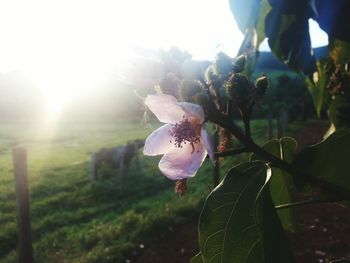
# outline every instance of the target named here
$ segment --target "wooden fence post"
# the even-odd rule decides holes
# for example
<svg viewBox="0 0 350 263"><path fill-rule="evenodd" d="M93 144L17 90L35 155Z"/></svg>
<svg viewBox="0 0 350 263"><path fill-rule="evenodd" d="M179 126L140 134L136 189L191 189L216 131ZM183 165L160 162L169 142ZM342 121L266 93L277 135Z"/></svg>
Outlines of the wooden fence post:
<svg viewBox="0 0 350 263"><path fill-rule="evenodd" d="M14 169L15 187L16 191L17 209L18 231L19 263L34 263L32 246L31 237L30 209L29 202L29 194L27 176L27 158L26 149L19 147L14 147L12 151Z"/></svg>

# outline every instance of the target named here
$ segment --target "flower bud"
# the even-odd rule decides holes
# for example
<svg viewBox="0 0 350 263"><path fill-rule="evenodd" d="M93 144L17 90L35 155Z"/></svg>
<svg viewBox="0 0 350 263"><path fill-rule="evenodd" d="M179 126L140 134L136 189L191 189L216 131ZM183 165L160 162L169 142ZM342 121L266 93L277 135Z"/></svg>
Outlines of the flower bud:
<svg viewBox="0 0 350 263"><path fill-rule="evenodd" d="M204 79L207 83L212 81L213 79L217 78L217 74L216 70L215 65L210 65L205 71L204 75Z"/></svg>
<svg viewBox="0 0 350 263"><path fill-rule="evenodd" d="M235 73L237 74L232 74L225 86L228 97L236 103L239 108L243 108L248 102L250 98L250 96L254 91L255 88L252 82L245 76L239 73Z"/></svg>
<svg viewBox="0 0 350 263"><path fill-rule="evenodd" d="M232 135L229 131L229 130L222 128L221 131L220 140L219 144L217 148L218 152L224 152L231 148L232 148Z"/></svg>
<svg viewBox="0 0 350 263"><path fill-rule="evenodd" d="M266 93L266 91L269 85L269 81L267 77L264 75L260 77L256 80L257 95L261 96L261 97L265 95Z"/></svg>
<svg viewBox="0 0 350 263"><path fill-rule="evenodd" d="M229 80L226 84L226 89L228 96L232 102L232 107L237 107L240 112L243 121L247 124L250 119L253 107L256 101L256 88L254 84L245 76L239 73L236 73L231 76Z"/></svg>
<svg viewBox="0 0 350 263"><path fill-rule="evenodd" d="M175 191L179 196L180 197L184 196L186 193L188 189L187 186L187 179L184 179L176 181L175 186Z"/></svg>

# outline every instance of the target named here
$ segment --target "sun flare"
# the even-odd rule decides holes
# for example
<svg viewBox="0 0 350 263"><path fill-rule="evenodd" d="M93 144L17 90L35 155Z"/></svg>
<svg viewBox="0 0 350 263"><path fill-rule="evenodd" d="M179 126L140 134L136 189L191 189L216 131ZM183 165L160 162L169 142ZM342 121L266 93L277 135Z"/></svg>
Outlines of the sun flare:
<svg viewBox="0 0 350 263"><path fill-rule="evenodd" d="M232 32L236 31L234 22L229 10L227 1L211 1L192 0L167 1L161 0L139 1L135 0L121 1L64 0L60 1L34 0L27 1L19 0L0 2L0 32L2 39L0 46L0 72L18 69L23 71L30 75L34 82L42 89L47 101L47 116L58 116L67 104L80 94L98 88L100 83L117 68L119 61L126 61L132 47L153 48L167 48L173 45L178 46L189 51L197 59L204 59L213 58L218 48L224 46L228 53L234 54L242 37L239 33L233 38L224 32L228 30L214 30L218 27L231 27ZM220 15L221 21L203 22L213 15L213 4ZM208 42L208 31L211 35ZM202 10L197 10L200 5Z"/></svg>

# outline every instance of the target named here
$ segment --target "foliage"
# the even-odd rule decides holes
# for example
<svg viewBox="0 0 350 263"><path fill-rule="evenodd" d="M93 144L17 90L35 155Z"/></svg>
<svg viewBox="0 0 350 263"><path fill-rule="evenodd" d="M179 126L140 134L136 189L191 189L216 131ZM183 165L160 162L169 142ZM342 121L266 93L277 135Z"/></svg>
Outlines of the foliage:
<svg viewBox="0 0 350 263"><path fill-rule="evenodd" d="M349 99L350 88L348 80L348 70L346 66L350 59L349 32L350 32L348 12L350 5L348 1L340 0L335 1L325 0L319 1L265 0L261 1L253 0L246 4L236 0L230 0L231 9L243 34L248 30L254 30L259 40L256 44L258 46L263 39L268 38L268 42L271 49L277 57L289 67L302 75L306 82L314 101L317 113L320 114L324 106L328 110L330 119L337 128L350 126L349 114L350 110ZM329 58L317 61L313 55L308 25L308 19L314 19L329 36ZM333 78L338 81L329 81Z"/></svg>
<svg viewBox="0 0 350 263"><path fill-rule="evenodd" d="M292 202L292 197L291 188L293 181L292 177L288 174L282 170L274 167L271 170L271 178L269 181L269 186L271 195L274 205L279 205ZM266 142L262 147L263 149L271 153L277 157L288 162L289 164L293 160L297 146L297 142L293 139L289 137L284 137L278 140L276 139ZM277 211L282 224L285 229L294 232L296 231L296 227L293 208L280 211ZM251 155L251 160L261 160L261 158L255 154Z"/></svg>
<svg viewBox="0 0 350 263"><path fill-rule="evenodd" d="M252 152L251 162L241 164L233 168L221 183L208 197L199 220L200 252L192 261L198 262L294 262L287 245L280 239L282 230L277 216L274 223L275 231L258 221L264 216L264 210L258 205L262 197L271 198L276 208L285 208L279 214L279 218L286 230L295 230L292 206L298 203L293 204L291 189L304 183L318 189L322 200L337 202L350 200L350 195L348 177L346 173L348 165L346 160L349 153L350 101L350 75L348 65L350 61L349 16L345 15L350 9L349 1L330 1L252 0L246 1L230 0L230 6L240 29L245 35L239 54L247 57L246 70L237 70L232 66L222 74L219 70L213 71L207 81L209 96L212 89L221 95L212 96L213 103L202 104L210 120L229 132L243 145L243 149L232 150L218 156L241 153L245 151ZM250 73L257 57L249 53L257 53L259 45L266 37L273 53L290 68L298 72L306 84L312 97L318 116L326 111L330 120L337 131L317 145L302 150L299 154L295 154L296 142L290 138L269 141L260 147L251 139L250 123L252 107L258 102L271 112L284 108L293 116L298 110L298 104L308 105L311 100L303 101L296 95L303 83L292 80L286 76L281 76L278 80L278 84L281 88L273 90L274 96L262 98L257 96L258 83L254 84L239 72ZM312 51L308 25L309 18L314 18L327 33L330 40L328 57L317 62ZM278 239L281 249L276 249L273 254L274 258L270 258L269 250L265 249L263 254L260 248ZM243 132L235 123L236 116L232 114L234 107L240 112L244 127ZM253 160L259 160L269 167L271 178L266 177L266 171L252 168L259 165ZM222 82L226 87L227 93L225 98L220 92ZM275 209L270 205L269 216L276 215ZM266 193L265 182L270 188ZM216 65L217 70L220 61L219 56ZM269 237L263 236L268 232Z"/></svg>
<svg viewBox="0 0 350 263"><path fill-rule="evenodd" d="M322 143L305 148L293 161L294 165L300 168L306 173L314 176L321 177L328 181L350 190L350 178L346 175L346 171L349 171L350 167L348 159L348 150L350 147L350 130L338 130L332 134L325 140ZM303 181L303 178L299 179Z"/></svg>
<svg viewBox="0 0 350 263"><path fill-rule="evenodd" d="M291 256L285 234L282 229L276 213L274 210L267 185L265 184L267 180L267 168L262 162L250 162L232 168L218 187L208 196L203 208L199 221L199 243L201 254L205 262L282 262L292 262Z"/></svg>
<svg viewBox="0 0 350 263"><path fill-rule="evenodd" d="M230 0L230 6L239 27L245 36L237 57L231 58L222 52L218 54L215 62L206 69L204 76L200 74L196 63L187 64L191 69L190 81L184 76L177 75L180 85L172 85L173 89L159 89L159 91L176 97L181 100L202 105L206 119L216 125L216 131L221 130L217 157L224 157L248 152L252 153L251 160L234 167L228 172L222 181L207 197L199 221L199 252L190 262L294 262L283 228L289 231L295 231L295 227L292 207L301 203L294 203L291 189L299 188L304 196L311 193L300 187L301 182L318 189L319 196L312 195L312 199L336 202L350 200L349 181L344 171L348 170L346 159L349 153L350 102L349 39L350 28L345 10L350 10L349 1L257 0L242 1ZM307 148L296 154L296 141L290 137L270 141L260 146L252 139L251 121L254 107L260 105L270 112L286 109L294 119L302 111L305 117L306 105L310 105L311 99L305 95L305 85L286 76L281 76L278 80L279 89L272 90L274 95L269 98L265 95L269 92L267 76L260 76L254 84L251 77L252 70L256 62L258 46L266 37L274 54L290 68L296 71L305 82L311 95L317 114L327 112L332 125L338 130L320 144ZM328 34L330 41L328 58L317 61L312 52L308 23L309 18L314 18ZM236 123L239 118L243 123L243 128ZM284 209L277 216L276 209ZM232 143L232 138L238 140L237 144ZM235 148L238 143L241 148Z"/></svg>

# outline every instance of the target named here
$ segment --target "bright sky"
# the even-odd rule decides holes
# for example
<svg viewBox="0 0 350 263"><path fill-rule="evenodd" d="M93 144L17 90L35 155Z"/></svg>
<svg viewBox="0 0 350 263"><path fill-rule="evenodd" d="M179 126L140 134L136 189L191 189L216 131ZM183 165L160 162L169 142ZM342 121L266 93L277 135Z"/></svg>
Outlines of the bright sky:
<svg viewBox="0 0 350 263"><path fill-rule="evenodd" d="M111 0L56 0L0 0L0 73L18 69L25 71L40 85L46 90L51 104L57 103L57 107L74 94L95 86L106 74L111 72L118 61L126 58L133 46L152 48L167 48L174 45L189 51L197 59L213 59L217 51L224 51L233 56L237 51L243 36L238 30L229 8L228 0L129 0L125 1ZM318 43L324 42L324 37L317 34L316 39Z"/></svg>

